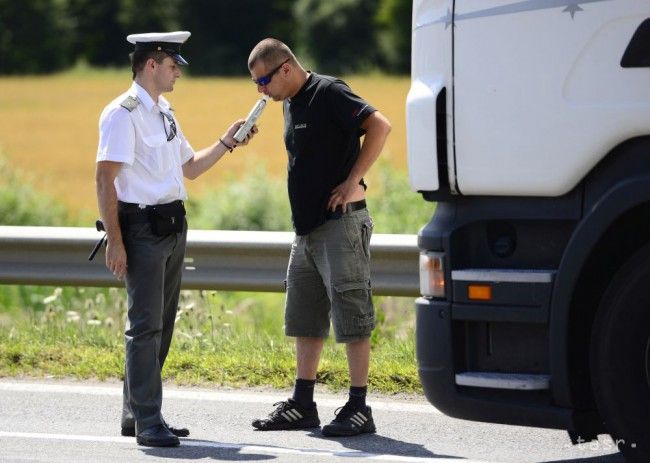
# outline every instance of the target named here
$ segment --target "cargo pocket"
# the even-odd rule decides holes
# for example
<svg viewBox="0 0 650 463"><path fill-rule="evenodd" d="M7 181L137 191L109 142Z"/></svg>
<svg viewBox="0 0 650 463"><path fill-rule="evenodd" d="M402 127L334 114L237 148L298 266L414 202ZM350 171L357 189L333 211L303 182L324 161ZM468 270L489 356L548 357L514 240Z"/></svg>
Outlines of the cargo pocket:
<svg viewBox="0 0 650 463"><path fill-rule="evenodd" d="M337 339L361 337L369 336L375 326L375 317L372 299L371 285L369 280L364 281L346 282L334 284L332 315L334 325Z"/></svg>
<svg viewBox="0 0 650 463"><path fill-rule="evenodd" d="M367 218L369 219L362 221L362 245L365 256L369 259L370 257L370 242L374 226L374 224L371 218Z"/></svg>
<svg viewBox="0 0 650 463"><path fill-rule="evenodd" d="M344 214L340 219L342 223L345 236L344 242L347 243L347 248L351 251L358 252L360 245L359 240L360 236L360 224L357 218L350 214Z"/></svg>

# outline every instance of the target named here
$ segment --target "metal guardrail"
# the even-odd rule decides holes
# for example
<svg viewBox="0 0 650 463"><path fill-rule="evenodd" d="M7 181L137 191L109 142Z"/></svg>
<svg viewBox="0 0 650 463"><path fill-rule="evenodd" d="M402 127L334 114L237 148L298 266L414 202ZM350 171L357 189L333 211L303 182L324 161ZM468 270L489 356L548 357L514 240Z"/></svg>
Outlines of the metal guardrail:
<svg viewBox="0 0 650 463"><path fill-rule="evenodd" d="M283 292L288 258L294 234L288 232L217 231L189 230L185 267L183 275L183 287L187 289L204 289ZM105 267L103 250L99 252L94 261L87 261L88 254L102 234L91 228L59 227L26 227L0 226L0 284L60 285L65 286L122 286ZM381 295L419 296L418 256L417 235L374 234L371 240L373 294Z"/></svg>

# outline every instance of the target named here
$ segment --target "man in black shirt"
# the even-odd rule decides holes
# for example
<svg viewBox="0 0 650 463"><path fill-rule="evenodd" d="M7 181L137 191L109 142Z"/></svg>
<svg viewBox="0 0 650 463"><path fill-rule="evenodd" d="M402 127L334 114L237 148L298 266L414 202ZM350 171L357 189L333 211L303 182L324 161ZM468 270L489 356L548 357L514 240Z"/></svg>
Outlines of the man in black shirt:
<svg viewBox="0 0 650 463"><path fill-rule="evenodd" d="M369 339L375 323L370 281L369 244L373 224L366 208L364 175L379 156L391 127L389 121L378 111L358 96L341 80L305 70L288 47L277 39L265 39L256 45L249 56L248 67L258 90L276 101L283 101L285 145L288 153L288 190L296 236L291 250L286 283L285 334L296 338L297 374L293 397L279 404L268 417L253 421L253 427L262 430L317 428L320 424L313 394L320 354L329 331L331 317L337 343L345 343L351 380L349 399L330 424L323 427L323 434L330 436L353 435L375 431L371 410L366 404L370 346Z"/></svg>

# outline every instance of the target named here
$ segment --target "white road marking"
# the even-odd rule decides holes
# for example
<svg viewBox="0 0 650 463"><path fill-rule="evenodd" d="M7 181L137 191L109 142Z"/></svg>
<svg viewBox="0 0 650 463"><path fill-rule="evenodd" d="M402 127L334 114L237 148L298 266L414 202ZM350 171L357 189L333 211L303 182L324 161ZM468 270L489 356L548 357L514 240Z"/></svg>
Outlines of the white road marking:
<svg viewBox="0 0 650 463"><path fill-rule="evenodd" d="M288 395L213 391L206 390L178 389L164 386L163 393L165 399L181 399L235 403L259 403L272 404L286 399ZM80 394L100 396L122 396L122 385L102 386L88 385L17 382L8 382L0 381L0 391L15 391L19 392ZM399 402L388 402L374 401L370 395L368 403L373 410L433 414L441 414L438 410L428 404L418 404ZM318 405L333 407L338 407L342 405L341 398L335 399L325 399L316 397Z"/></svg>
<svg viewBox="0 0 650 463"><path fill-rule="evenodd" d="M361 458L377 461L383 461L417 463L459 463L459 458L438 458L416 457L382 454L376 454L367 452L347 450L335 450L279 447L271 446L244 445L207 441L181 439L181 446L219 449L236 450L242 453L262 453L275 455L282 454L327 457L333 458L338 457ZM0 438L16 438L46 440L78 441L85 442L114 443L137 445L134 438L111 436L73 435L40 433L6 432L0 431ZM462 463L491 463L486 461L462 459Z"/></svg>

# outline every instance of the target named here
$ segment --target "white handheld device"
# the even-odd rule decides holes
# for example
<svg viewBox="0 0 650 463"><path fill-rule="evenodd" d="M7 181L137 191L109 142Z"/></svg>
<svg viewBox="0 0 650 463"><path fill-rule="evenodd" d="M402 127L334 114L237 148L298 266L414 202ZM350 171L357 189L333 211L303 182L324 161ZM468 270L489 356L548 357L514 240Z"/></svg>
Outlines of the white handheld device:
<svg viewBox="0 0 650 463"><path fill-rule="evenodd" d="M251 129L261 114L266 105L267 101L267 97L263 97L258 100L249 113L243 125L240 126L240 127L234 135L234 139L238 142L244 141L246 137L249 133Z"/></svg>

